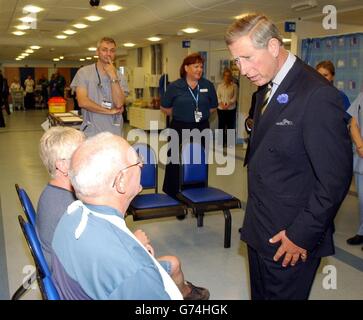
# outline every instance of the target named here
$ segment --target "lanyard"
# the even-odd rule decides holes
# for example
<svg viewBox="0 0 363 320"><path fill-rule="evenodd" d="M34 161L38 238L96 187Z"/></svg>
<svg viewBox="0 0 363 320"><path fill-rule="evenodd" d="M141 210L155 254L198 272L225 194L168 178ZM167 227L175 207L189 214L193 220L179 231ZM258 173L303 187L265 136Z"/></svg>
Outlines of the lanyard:
<svg viewBox="0 0 363 320"><path fill-rule="evenodd" d="M192 89L188 86L188 88L193 98L196 103L196 111L198 111L199 94L199 83L197 86L197 95L195 96Z"/></svg>

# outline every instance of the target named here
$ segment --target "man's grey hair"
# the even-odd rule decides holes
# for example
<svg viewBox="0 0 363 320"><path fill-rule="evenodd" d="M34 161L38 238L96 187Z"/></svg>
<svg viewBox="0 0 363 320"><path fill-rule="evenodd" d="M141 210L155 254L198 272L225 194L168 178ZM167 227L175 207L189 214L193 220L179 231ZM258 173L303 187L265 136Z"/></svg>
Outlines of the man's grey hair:
<svg viewBox="0 0 363 320"><path fill-rule="evenodd" d="M77 196L81 201L86 197L96 197L107 193L112 189L113 183L118 173L124 165L128 150L127 148L123 148L122 142L126 141L120 137L107 132L102 132L86 140L80 147L72 158L69 175Z"/></svg>
<svg viewBox="0 0 363 320"><path fill-rule="evenodd" d="M102 42L111 43L115 45L116 48L116 45L117 47L116 42L113 38L109 37L104 37L100 39L97 43L97 48L100 48L100 46Z"/></svg>
<svg viewBox="0 0 363 320"><path fill-rule="evenodd" d="M283 45L282 37L276 25L271 22L265 15L255 14L250 14L234 22L227 30L225 36L225 41L228 46L232 44L236 41L243 36L249 35L254 47L258 49L266 48L270 39L275 38L280 42L280 45Z"/></svg>
<svg viewBox="0 0 363 320"><path fill-rule="evenodd" d="M39 147L39 151L40 157L43 163L51 177L55 179L56 173L56 160L70 160L73 153L83 141L85 137L83 133L73 128L67 127L56 126L51 128L44 133L40 141Z"/></svg>

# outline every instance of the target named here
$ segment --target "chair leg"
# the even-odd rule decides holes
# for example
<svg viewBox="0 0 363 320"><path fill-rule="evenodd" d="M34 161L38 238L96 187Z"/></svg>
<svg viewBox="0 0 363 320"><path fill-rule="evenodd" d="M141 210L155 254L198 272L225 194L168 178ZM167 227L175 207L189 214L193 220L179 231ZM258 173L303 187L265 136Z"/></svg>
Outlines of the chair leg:
<svg viewBox="0 0 363 320"><path fill-rule="evenodd" d="M12 296L11 299L12 300L19 300L28 290L32 284L36 279L36 272L34 272L27 278L26 282L21 285Z"/></svg>
<svg viewBox="0 0 363 320"><path fill-rule="evenodd" d="M203 227L203 223L204 213L205 212L196 210L197 226L198 227Z"/></svg>
<svg viewBox="0 0 363 320"><path fill-rule="evenodd" d="M231 215L229 210L227 209L225 210L223 210L225 219L225 227L224 244L224 248L230 248L231 244Z"/></svg>

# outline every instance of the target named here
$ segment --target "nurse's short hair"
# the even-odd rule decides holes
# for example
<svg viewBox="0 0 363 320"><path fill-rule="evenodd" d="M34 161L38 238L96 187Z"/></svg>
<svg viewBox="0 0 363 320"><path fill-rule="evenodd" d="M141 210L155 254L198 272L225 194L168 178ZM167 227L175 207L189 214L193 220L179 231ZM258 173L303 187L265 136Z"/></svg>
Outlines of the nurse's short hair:
<svg viewBox="0 0 363 320"><path fill-rule="evenodd" d="M193 53L191 54L190 54L186 57L184 59L182 64L180 68L180 76L181 78L185 78L186 76L185 66L193 64L200 63L204 64L204 60L202 56L198 53Z"/></svg>

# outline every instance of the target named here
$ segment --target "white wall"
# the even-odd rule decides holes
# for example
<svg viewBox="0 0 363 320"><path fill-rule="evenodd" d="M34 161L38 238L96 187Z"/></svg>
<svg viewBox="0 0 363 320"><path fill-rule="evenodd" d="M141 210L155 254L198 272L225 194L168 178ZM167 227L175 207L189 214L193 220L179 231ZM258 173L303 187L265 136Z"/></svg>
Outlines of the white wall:
<svg viewBox="0 0 363 320"><path fill-rule="evenodd" d="M175 41L163 44L163 72L168 74L169 78L169 81L173 81L177 80L180 76L179 72L180 66L183 60L188 54L188 49L182 47L182 41Z"/></svg>

